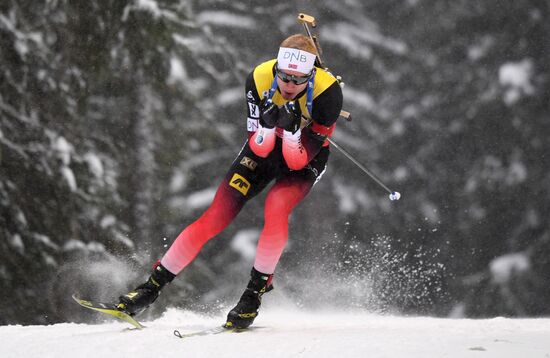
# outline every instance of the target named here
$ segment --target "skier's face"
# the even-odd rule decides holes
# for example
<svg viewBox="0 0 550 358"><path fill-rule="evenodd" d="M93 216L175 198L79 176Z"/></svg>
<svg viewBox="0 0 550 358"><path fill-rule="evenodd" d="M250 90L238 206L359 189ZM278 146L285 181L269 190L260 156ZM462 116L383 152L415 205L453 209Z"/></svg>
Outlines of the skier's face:
<svg viewBox="0 0 550 358"><path fill-rule="evenodd" d="M292 80L289 80L289 78L296 78L299 82L303 79L309 79L309 76L297 71L289 70L277 70L278 73L277 78L277 84L282 96L286 100L292 100L307 87L308 82L307 80L301 84L296 84L296 81Z"/></svg>

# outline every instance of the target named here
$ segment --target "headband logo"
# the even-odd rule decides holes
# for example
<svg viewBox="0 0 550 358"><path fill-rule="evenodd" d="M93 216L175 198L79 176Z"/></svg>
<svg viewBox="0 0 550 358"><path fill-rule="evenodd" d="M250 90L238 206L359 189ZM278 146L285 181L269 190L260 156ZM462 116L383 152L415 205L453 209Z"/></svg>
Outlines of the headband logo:
<svg viewBox="0 0 550 358"><path fill-rule="evenodd" d="M299 51L293 53L288 51L284 53L283 58L284 59L291 61L295 61L294 60L304 63L308 62L307 61L307 56L303 54Z"/></svg>

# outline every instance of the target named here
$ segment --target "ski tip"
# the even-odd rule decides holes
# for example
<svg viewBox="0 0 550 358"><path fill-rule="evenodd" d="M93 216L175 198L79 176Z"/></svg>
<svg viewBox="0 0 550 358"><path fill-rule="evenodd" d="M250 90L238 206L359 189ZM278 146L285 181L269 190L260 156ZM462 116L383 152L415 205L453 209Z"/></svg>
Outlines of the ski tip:
<svg viewBox="0 0 550 358"><path fill-rule="evenodd" d="M88 301L81 298L77 295L76 294L72 294L71 298L79 304L85 306L92 306L91 302Z"/></svg>
<svg viewBox="0 0 550 358"><path fill-rule="evenodd" d="M79 298L77 294L73 294L72 297L78 304L88 309L92 310L112 316L117 318L130 324L135 328L140 330L146 327L143 325L134 318L126 311L119 308L117 304L111 303L105 303L87 300Z"/></svg>
<svg viewBox="0 0 550 358"><path fill-rule="evenodd" d="M74 293L71 296L73 300L77 301L78 302L82 301L82 300L79 295L78 295Z"/></svg>
<svg viewBox="0 0 550 358"><path fill-rule="evenodd" d="M73 293L71 296L73 300L74 300L79 303L86 302L90 302L87 300L82 298L79 294Z"/></svg>

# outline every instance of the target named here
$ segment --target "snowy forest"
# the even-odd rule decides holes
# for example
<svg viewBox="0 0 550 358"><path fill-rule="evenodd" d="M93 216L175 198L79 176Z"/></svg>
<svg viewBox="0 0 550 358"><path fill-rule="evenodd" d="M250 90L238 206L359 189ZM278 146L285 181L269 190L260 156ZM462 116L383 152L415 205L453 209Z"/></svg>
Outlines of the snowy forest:
<svg viewBox="0 0 550 358"><path fill-rule="evenodd" d="M353 307L372 312L445 317L548 316L550 312L550 150L550 2L546 0L366 0L318 1L126 0L84 1L48 0L1 0L0 5L0 304L0 324L45 324L83 319L70 294L111 301L143 281L180 231L206 210L218 185L246 139L246 109L244 81L255 65L275 57L281 40L304 30L296 20L300 11L315 16L323 58L332 72L343 77L344 109L352 113L353 121L341 119L332 138L403 197L391 202L386 192L333 147L326 174L291 216L289 242L275 275L274 288L296 307ZM250 202L228 228L205 246L198 257L165 291L148 314L157 316L168 306L213 313L236 301L247 281L263 219L264 195Z"/></svg>

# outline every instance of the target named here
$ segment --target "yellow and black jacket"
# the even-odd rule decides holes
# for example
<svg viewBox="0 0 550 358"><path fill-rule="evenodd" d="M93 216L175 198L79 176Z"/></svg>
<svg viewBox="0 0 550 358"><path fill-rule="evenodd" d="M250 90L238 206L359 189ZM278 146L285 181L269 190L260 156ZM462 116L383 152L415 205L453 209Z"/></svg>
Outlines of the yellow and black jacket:
<svg viewBox="0 0 550 358"><path fill-rule="evenodd" d="M330 136L333 132L342 107L343 98L340 86L336 78L324 69L316 67L316 71L313 89L313 99L310 113L307 104L307 88L296 96L294 104L299 104L302 114L302 127L299 136L299 142L291 146L285 146L285 139L281 129L277 127L276 134L283 142L283 148L290 155L285 155L286 164L292 169L299 169L303 167L318 154L322 146L327 146L326 137ZM260 104L268 94L276 75L275 70L276 60L272 59L257 66L249 75L247 79L245 89L247 100L247 109L248 113L247 128L250 138L258 130L260 109ZM277 90L271 99L276 105L281 106L287 102Z"/></svg>

